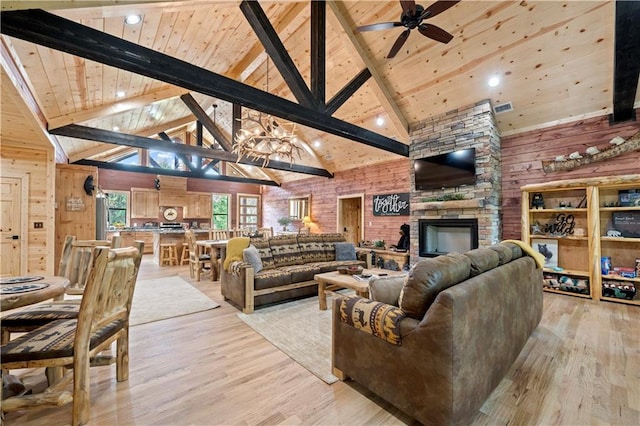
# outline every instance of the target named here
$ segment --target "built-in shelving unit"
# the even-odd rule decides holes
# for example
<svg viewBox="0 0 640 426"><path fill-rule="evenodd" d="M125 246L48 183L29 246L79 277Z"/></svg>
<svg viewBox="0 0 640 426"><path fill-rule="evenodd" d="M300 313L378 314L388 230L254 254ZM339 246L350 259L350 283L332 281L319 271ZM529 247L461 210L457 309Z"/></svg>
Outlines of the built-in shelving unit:
<svg viewBox="0 0 640 426"><path fill-rule="evenodd" d="M558 181L522 186L522 240L528 242L532 247L545 255L547 262L543 271L545 279L543 286L545 291L635 305L640 305L640 223L640 207L632 204L640 202L638 198L630 204L621 200L621 194L636 191L640 194L640 175L625 175L600 178ZM603 262L610 264L611 273L603 274ZM620 267L627 275L635 271L636 277L620 276ZM620 235L606 235L610 231Z"/></svg>

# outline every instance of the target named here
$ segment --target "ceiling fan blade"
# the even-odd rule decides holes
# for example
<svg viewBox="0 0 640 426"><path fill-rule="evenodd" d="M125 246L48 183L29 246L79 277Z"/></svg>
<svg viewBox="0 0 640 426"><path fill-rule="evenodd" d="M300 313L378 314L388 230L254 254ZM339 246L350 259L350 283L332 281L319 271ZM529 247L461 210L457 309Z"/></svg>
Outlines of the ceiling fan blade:
<svg viewBox="0 0 640 426"><path fill-rule="evenodd" d="M439 14L445 11L453 6L461 0L454 1L450 1L440 0L426 8L421 15L419 19L430 18Z"/></svg>
<svg viewBox="0 0 640 426"><path fill-rule="evenodd" d="M424 36L443 43L446 44L451 41L453 37L450 33L436 26L428 24L421 24L418 28L419 32Z"/></svg>
<svg viewBox="0 0 640 426"><path fill-rule="evenodd" d="M400 0L400 3L404 14L409 11L410 11L411 15L415 14L416 10L416 5L414 0Z"/></svg>
<svg viewBox="0 0 640 426"><path fill-rule="evenodd" d="M400 35L396 40L389 53L387 56L387 59L390 59L394 57L402 47L404 45L410 34L410 30L408 29L404 31L400 34Z"/></svg>
<svg viewBox="0 0 640 426"><path fill-rule="evenodd" d="M370 31L382 30L391 28L399 26L402 26L402 23L398 22L385 22L383 23L379 23L373 24L357 27L357 30L361 32Z"/></svg>

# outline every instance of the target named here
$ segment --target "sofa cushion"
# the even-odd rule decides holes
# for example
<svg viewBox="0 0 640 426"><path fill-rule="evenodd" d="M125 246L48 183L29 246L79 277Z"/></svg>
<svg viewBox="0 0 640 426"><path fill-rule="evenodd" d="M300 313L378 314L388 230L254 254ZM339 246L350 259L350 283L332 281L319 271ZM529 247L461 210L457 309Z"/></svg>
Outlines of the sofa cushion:
<svg viewBox="0 0 640 426"><path fill-rule="evenodd" d="M500 243L495 245L488 247L498 253L499 259L499 265L505 264L511 261L513 254L511 249L505 245Z"/></svg>
<svg viewBox="0 0 640 426"><path fill-rule="evenodd" d="M443 256L421 260L410 270L399 298L399 307L410 317L421 320L439 293L447 288L467 279L470 275L470 258L460 253L450 253Z"/></svg>
<svg viewBox="0 0 640 426"><path fill-rule="evenodd" d="M277 287L290 284L292 283L290 273L276 268L276 269L263 270L254 276L254 289L258 290Z"/></svg>
<svg viewBox="0 0 640 426"><path fill-rule="evenodd" d="M370 299L376 301L396 306L398 306L398 300L406 279L406 275L402 275L396 276L373 278L369 281L369 289Z"/></svg>
<svg viewBox="0 0 640 426"><path fill-rule="evenodd" d="M263 266L263 270L270 269L274 269L275 265L268 239L251 239L251 243L257 250L260 256L261 261Z"/></svg>
<svg viewBox="0 0 640 426"><path fill-rule="evenodd" d="M321 273L321 268L313 264L303 264L299 265L282 266L277 269L291 274L291 282L294 283L309 281L313 280L315 275Z"/></svg>
<svg viewBox="0 0 640 426"><path fill-rule="evenodd" d="M274 261L276 267L293 265L302 264L303 262L296 235L278 235L280 236L275 236L269 239L269 243Z"/></svg>
<svg viewBox="0 0 640 426"><path fill-rule="evenodd" d="M478 248L466 252L465 255L470 259L471 263L470 267L471 277L475 276L498 266L500 258L497 252L488 248Z"/></svg>
<svg viewBox="0 0 640 426"><path fill-rule="evenodd" d="M255 273L259 272L263 269L263 265L261 260L259 251L257 250L255 246L251 245L249 247L243 250L243 261L249 263L253 268Z"/></svg>
<svg viewBox="0 0 640 426"><path fill-rule="evenodd" d="M512 251L512 260L519 258L523 256L523 254L522 250L517 244L509 242L501 242L500 245L502 245L508 248Z"/></svg>
<svg viewBox="0 0 640 426"><path fill-rule="evenodd" d="M354 244L350 242L334 242L335 252L335 260L339 261L348 260L356 260L356 252Z"/></svg>
<svg viewBox="0 0 640 426"><path fill-rule="evenodd" d="M335 242L344 242L345 240L344 236L339 233L331 233L327 234L322 234L323 243L324 243L325 261L331 261L335 260Z"/></svg>
<svg viewBox="0 0 640 426"><path fill-rule="evenodd" d="M311 234L307 235L298 235L298 243L304 263L317 262L321 262L326 260L324 249L324 244L322 240L322 236L319 234Z"/></svg>
<svg viewBox="0 0 640 426"><path fill-rule="evenodd" d="M357 329L396 345L401 345L400 323L405 317L405 313L398 308L391 305L370 300L358 297L349 297L341 299L340 306L340 315L341 321L352 326Z"/></svg>
<svg viewBox="0 0 640 426"><path fill-rule="evenodd" d="M355 260L344 261L340 261L334 260L335 261L319 262L310 264L319 267L322 273L327 272L336 271L339 266L362 266L364 269L366 266L366 262Z"/></svg>

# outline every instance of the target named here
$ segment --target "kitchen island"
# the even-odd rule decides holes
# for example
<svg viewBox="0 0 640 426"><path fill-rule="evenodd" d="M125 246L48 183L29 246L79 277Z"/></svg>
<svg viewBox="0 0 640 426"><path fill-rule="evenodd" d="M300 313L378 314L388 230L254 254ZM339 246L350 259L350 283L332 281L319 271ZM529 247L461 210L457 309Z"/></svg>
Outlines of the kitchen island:
<svg viewBox="0 0 640 426"><path fill-rule="evenodd" d="M139 240L144 242L143 254L149 254L153 253L153 232L158 232L158 227L152 227L146 228L144 227L128 227L124 228L120 228L112 230L108 230L105 238L110 239L114 236L121 236L121 247L126 247L133 246L134 242Z"/></svg>

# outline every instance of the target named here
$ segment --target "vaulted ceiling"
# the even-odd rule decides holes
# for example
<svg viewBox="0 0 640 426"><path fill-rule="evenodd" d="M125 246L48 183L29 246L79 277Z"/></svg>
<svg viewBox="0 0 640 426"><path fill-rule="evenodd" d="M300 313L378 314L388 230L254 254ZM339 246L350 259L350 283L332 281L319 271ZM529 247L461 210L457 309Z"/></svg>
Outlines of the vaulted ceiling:
<svg viewBox="0 0 640 426"><path fill-rule="evenodd" d="M326 52L319 61L317 54L318 29L311 24L322 21L309 2L259 2L261 8L277 36L276 48L287 52L279 58L267 54L270 48L259 28L252 28L259 19L246 12L239 1L104 1L2 1L2 140L34 144L34 139L59 145L70 162L86 159L101 161L120 156L133 148L107 143L112 132L138 136L141 144L161 143L160 133L190 144L195 140L199 122L204 124L204 143L217 151L232 140L234 103L250 107L253 102L296 121L303 151L295 166L330 173L402 157L411 126L427 118L489 98L494 106L511 102L514 110L495 115L501 132L506 135L613 112L616 104L622 114L639 107L637 41L627 44L633 22L618 22L618 37L622 30L627 37L616 40L616 3L611 1L463 1L427 21L450 32L455 37L446 45L413 32L394 59L384 58L403 28L358 33L357 26L398 20L402 9L398 1L326 1L325 30L320 32ZM124 62L110 65L88 52L73 54L15 37L5 27L14 9L41 8L55 15L51 37L70 45L82 46L96 30L161 54L161 62L150 62L146 74L125 70L127 63L147 58L145 50L138 51L127 44L118 47ZM238 165L230 161L226 172L232 176L274 180L279 183L306 177L303 173ZM299 100L307 87L316 95L318 75L324 80L324 102ZM44 40L49 30L29 12L24 15ZM58 129L93 128L92 141ZM324 105L348 92L335 112L324 113ZM66 20L87 27L88 35L79 38L74 26L66 27ZM141 14L143 21L131 26L123 21L127 14ZM96 44L94 50L115 58L107 46ZM53 134L26 128L36 126L44 123ZM491 88L486 81L497 76L501 84ZM41 111L26 120L25 109ZM261 92L266 92L288 101L283 103ZM183 63L164 61L164 57L180 59ZM304 84L295 85L296 72ZM291 67L281 72L288 57ZM260 90L243 89L235 82ZM318 73L317 64L324 65L324 73ZM383 125L376 124L377 117L385 120ZM220 160L229 160L220 150Z"/></svg>

